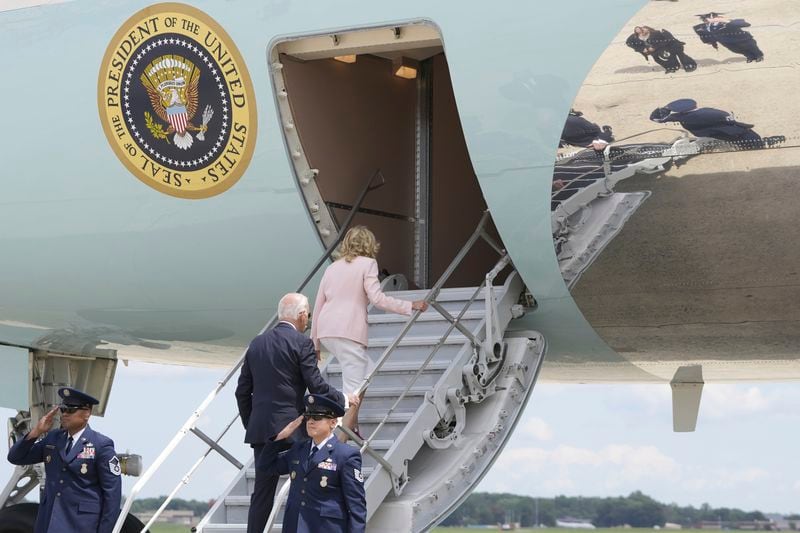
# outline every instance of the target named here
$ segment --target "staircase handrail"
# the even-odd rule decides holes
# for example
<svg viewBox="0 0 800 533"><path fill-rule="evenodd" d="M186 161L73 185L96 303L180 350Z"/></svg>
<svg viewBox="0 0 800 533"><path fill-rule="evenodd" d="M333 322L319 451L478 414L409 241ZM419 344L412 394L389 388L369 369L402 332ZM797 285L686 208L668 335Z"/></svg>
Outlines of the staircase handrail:
<svg viewBox="0 0 800 533"><path fill-rule="evenodd" d="M480 361L486 363L485 346L476 339L472 333L461 325L461 321L482 290L511 262L507 252L498 245L491 236L486 233L485 227L490 215L489 210L485 210L476 228L435 284L426 294L424 301L442 315L450 324L409 382L369 436L363 440L350 429L342 425L337 428L359 445L361 454L366 453L378 462L392 479L394 487L402 487L402 473L397 472L385 457L371 447L371 443L407 394L454 329L459 329L476 349L481 352ZM479 238L483 238L501 257L495 265L485 276L483 280L455 318L437 303L436 298L444 285ZM361 395L386 361L421 315L422 311L416 310L407 320L402 330L394 340L384 351L372 371L356 391L355 395ZM488 289L485 294L487 308L491 307L492 311L487 311L487 320L485 326L488 333L487 338L491 339L496 311L492 292ZM282 505L288 494L287 490L281 490L274 500L273 509L263 532L268 533L272 530L277 515L276 510ZM285 485L283 489L289 488Z"/></svg>
<svg viewBox="0 0 800 533"><path fill-rule="evenodd" d="M485 210L476 228L435 284L427 293L423 300L447 320L451 324L434 347L431 352L393 404L367 438L362 440L346 427L339 428L360 446L362 454L367 453L379 462L393 479L393 484L397 487L401 486L400 479L403 475L396 471L386 459L376 451L372 449L370 445L389 418L454 329L458 328L479 352L485 352L486 346L476 340L473 335L460 324L464 315L480 293L510 261L510 257L486 232L485 227L490 215L489 210ZM489 272L455 319L439 305L436 298L443 287L479 238L483 238L496 251L501 255L501 259ZM375 376L422 314L421 310L416 310L409 318L400 332L384 351L371 372L355 393L359 395L365 391ZM494 307L492 292L486 290L487 307ZM492 330L491 318L484 324L488 331ZM480 361L486 361L486 355L481 353ZM491 311L487 311L487 316L491 317ZM487 337L491 338L491 332Z"/></svg>
<svg viewBox="0 0 800 533"><path fill-rule="evenodd" d="M208 449L189 470L149 522L148 525L154 522L181 488L187 484L189 478L210 453L212 448L231 462L230 455L219 445L219 441L239 416L238 411L217 439L213 440L196 430L195 425L209 406L218 396L221 391L237 373L243 364L247 350L245 349L237 361L189 417L166 447L162 451L153 463L139 478L126 499L112 532L119 533L135 499L154 474L171 455L187 434L192 433L199 437L209 445ZM323 264L329 259L344 237L346 232L368 193L386 183L381 170L377 169L365 184L347 217L339 230L336 238L326 249L300 284L296 292L301 292L314 277ZM276 324L279 317L276 312L258 334L263 333ZM372 183L379 177L381 182L376 185ZM140 533L146 533L148 527L143 527ZM241 464L232 463L241 470Z"/></svg>

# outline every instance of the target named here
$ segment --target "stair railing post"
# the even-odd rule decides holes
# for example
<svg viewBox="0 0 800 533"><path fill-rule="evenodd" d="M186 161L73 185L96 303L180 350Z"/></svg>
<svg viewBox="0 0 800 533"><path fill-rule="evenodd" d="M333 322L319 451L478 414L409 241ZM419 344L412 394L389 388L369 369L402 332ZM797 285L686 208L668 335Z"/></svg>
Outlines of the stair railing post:
<svg viewBox="0 0 800 533"><path fill-rule="evenodd" d="M496 319L497 313L493 290L493 282L496 277L510 262L510 256L485 232L485 225L489 217L489 211L485 210L475 230L445 271L426 295L424 299L449 322L449 326L438 342L391 407L379 422L368 438L363 440L346 428L340 426L340 430L359 445L362 453L367 453L376 459L386 470L388 475L392 478L397 491L399 475L394 469L392 465L370 447L372 441L441 347L454 328L462 329L461 321L467 310L476 299L482 287L485 291L485 328L487 341L482 345L476 342L475 337L470 333L464 335L479 353L478 357L484 371L487 367L487 353L493 353L493 340L499 333L499 326ZM482 238L501 255L501 258L485 277L485 281L475 292L455 319L436 300L441 289L469 251L471 250L478 238ZM406 335L422 313L416 310L407 321L398 335L384 351L372 371L365 379L356 391L359 395L367 389L375 376Z"/></svg>
<svg viewBox="0 0 800 533"><path fill-rule="evenodd" d="M191 433L196 424L209 406L243 365L246 353L245 351L225 376L208 395L198 408L194 411L153 463L140 477L123 504L120 514L111 533L120 533L121 529L134 501L143 488L186 436ZM301 292L316 274L319 269L330 257L343 238L344 232L349 226L368 193L384 184L385 180L380 169L373 173L365 184L334 242L329 246L304 279L296 292ZM261 334L278 322L277 312L260 331ZM178 491L174 491L163 505L164 509ZM372 185L376 178L381 178L381 183L377 185ZM147 528L143 528L140 533L144 533ZM190 471L197 468L193 466Z"/></svg>
<svg viewBox="0 0 800 533"><path fill-rule="evenodd" d="M425 296L424 300L427 304L435 300L443 286L472 247L478 238L482 237L484 227L489 217L489 211L485 209L476 229L438 280ZM411 328L421 315L421 311L414 311L405 324L402 330L389 346L383 352L372 371L365 379L355 393L358 395L365 391L374 377Z"/></svg>
<svg viewBox="0 0 800 533"><path fill-rule="evenodd" d="M272 509L264 528L263 533L270 533L273 527L281 506L286 499L288 494L291 483L291 481L287 479L274 499Z"/></svg>
<svg viewBox="0 0 800 533"><path fill-rule="evenodd" d="M494 281L499 274L510 262L510 257L503 249L501 258L498 262L485 276L485 330L486 334L482 352L480 355L480 363L484 369L490 360L494 360L495 351L494 350L496 340L501 336L498 318L498 312L497 303L494 297Z"/></svg>

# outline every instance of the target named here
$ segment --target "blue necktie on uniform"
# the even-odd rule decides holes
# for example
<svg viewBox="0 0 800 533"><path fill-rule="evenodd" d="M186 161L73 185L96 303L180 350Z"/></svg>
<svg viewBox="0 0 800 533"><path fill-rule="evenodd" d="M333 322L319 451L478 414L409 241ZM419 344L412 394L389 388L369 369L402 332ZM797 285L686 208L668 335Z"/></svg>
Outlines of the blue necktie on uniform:
<svg viewBox="0 0 800 533"><path fill-rule="evenodd" d="M317 445L313 445L311 449L310 453L306 460L306 470L308 470L309 469L311 460L313 456L317 453L318 449Z"/></svg>
<svg viewBox="0 0 800 533"><path fill-rule="evenodd" d="M68 440L67 446L65 451L65 455L69 455L73 445L73 438L70 436Z"/></svg>

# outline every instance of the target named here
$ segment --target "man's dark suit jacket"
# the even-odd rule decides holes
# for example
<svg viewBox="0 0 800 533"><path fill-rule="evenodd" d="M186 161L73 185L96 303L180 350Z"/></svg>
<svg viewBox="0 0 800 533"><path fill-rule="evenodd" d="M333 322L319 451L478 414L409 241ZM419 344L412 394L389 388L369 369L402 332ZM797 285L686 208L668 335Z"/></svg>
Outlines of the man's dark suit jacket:
<svg viewBox="0 0 800 533"><path fill-rule="evenodd" d="M323 380L318 368L316 354L311 339L300 333L290 324L281 321L277 326L253 339L247 351L235 393L241 419L246 430L245 442L249 444L263 444L278 433L290 422L304 412L304 396L306 388L310 393L323 395L344 405L344 395Z"/></svg>

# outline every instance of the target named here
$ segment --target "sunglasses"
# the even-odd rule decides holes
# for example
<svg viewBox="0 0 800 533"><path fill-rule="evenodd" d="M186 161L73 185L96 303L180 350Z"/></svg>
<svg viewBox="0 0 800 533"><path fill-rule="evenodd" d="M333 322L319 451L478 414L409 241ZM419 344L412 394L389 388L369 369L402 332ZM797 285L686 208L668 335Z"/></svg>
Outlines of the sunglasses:
<svg viewBox="0 0 800 533"><path fill-rule="evenodd" d="M59 409L62 414L73 414L79 410L88 410L88 407L82 406L66 406L62 405L58 407L60 408Z"/></svg>
<svg viewBox="0 0 800 533"><path fill-rule="evenodd" d="M319 421L326 419L333 419L334 417L326 415L305 415L304 417L307 422L310 418L310 420Z"/></svg>

